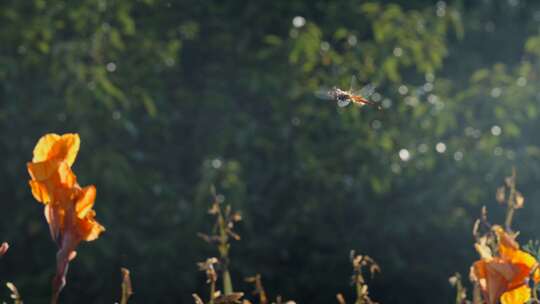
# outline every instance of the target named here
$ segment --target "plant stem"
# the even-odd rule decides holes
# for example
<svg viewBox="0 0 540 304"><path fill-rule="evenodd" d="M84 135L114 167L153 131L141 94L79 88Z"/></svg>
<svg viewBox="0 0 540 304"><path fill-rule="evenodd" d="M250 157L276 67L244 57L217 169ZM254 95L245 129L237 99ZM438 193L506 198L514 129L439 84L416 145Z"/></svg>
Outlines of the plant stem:
<svg viewBox="0 0 540 304"><path fill-rule="evenodd" d="M225 268L222 275L223 277L223 286L224 294L227 295L232 294L233 292L232 282L230 274L227 268Z"/></svg>
<svg viewBox="0 0 540 304"><path fill-rule="evenodd" d="M364 296L363 283L363 279L361 274L356 274L355 281L357 297L355 303L356 304L364 304Z"/></svg>
<svg viewBox="0 0 540 304"><path fill-rule="evenodd" d="M215 281L212 281L210 285L210 295L208 304L214 304L215 289L215 285L216 285Z"/></svg>
<svg viewBox="0 0 540 304"><path fill-rule="evenodd" d="M511 225L515 209L514 210L513 206L509 205L507 211L505 222L505 230L509 232L511 231Z"/></svg>
<svg viewBox="0 0 540 304"><path fill-rule="evenodd" d="M57 304L58 300L58 295L57 293L53 293L52 297L51 298L51 304Z"/></svg>
<svg viewBox="0 0 540 304"><path fill-rule="evenodd" d="M223 215L220 208L218 220L219 230L221 242L219 248L218 248L220 253L222 266L223 290L224 294L228 295L233 293L232 281L229 270L229 255L228 257L229 250L229 238L227 232L227 224Z"/></svg>
<svg viewBox="0 0 540 304"><path fill-rule="evenodd" d="M510 185L508 185L510 189L510 191L507 203L507 211L505 221L505 230L509 232L511 232L511 226L515 209L515 196L516 189L515 185L516 177L516 172L514 167L512 171L511 181Z"/></svg>

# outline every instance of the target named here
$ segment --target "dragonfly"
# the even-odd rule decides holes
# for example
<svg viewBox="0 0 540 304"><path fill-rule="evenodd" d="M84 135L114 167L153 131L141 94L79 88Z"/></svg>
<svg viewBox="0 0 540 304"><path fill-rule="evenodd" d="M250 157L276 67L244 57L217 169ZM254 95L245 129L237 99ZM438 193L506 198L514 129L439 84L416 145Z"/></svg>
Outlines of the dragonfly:
<svg viewBox="0 0 540 304"><path fill-rule="evenodd" d="M375 107L380 110L382 110L382 108L378 103L371 101L364 97L373 94L375 89L374 85L370 84L366 85L359 91L355 90L357 80L354 74L351 79L351 84L349 90L343 90L337 87L334 87L329 90L321 90L316 93L316 96L323 99L332 100L336 102L339 107L345 107L352 104L359 106L363 106L367 105Z"/></svg>

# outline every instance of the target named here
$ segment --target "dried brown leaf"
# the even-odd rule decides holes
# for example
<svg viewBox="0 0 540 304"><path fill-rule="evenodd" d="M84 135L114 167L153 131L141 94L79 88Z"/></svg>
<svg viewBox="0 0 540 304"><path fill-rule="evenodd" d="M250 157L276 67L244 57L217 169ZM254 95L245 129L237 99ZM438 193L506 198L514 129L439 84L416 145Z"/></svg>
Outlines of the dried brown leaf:
<svg viewBox="0 0 540 304"><path fill-rule="evenodd" d="M515 198L515 203L514 207L517 209L522 208L524 206L524 202L525 200L523 195L518 191L516 191Z"/></svg>
<svg viewBox="0 0 540 304"><path fill-rule="evenodd" d="M120 303L123 304L127 304L129 299L133 293L133 291L130 276L130 271L126 268L121 268L122 282L121 286L122 290L122 295Z"/></svg>
<svg viewBox="0 0 540 304"><path fill-rule="evenodd" d="M0 246L0 257L4 255L7 251L9 248L9 244L7 242L3 242Z"/></svg>
<svg viewBox="0 0 540 304"><path fill-rule="evenodd" d="M198 262L197 265L200 271L204 271L206 273L207 279L207 283L212 283L217 281L217 273L215 270L214 265L218 263L218 259L214 257L212 257L203 262Z"/></svg>
<svg viewBox="0 0 540 304"><path fill-rule="evenodd" d="M243 303L240 301L244 294L243 292L235 292L230 294L225 295L221 295L219 296L214 299L215 304L234 304Z"/></svg>
<svg viewBox="0 0 540 304"><path fill-rule="evenodd" d="M6 285L9 290L10 288L11 293L10 297L14 300L14 304L23 304L23 302L20 294L18 290L15 285L11 282L7 282Z"/></svg>
<svg viewBox="0 0 540 304"><path fill-rule="evenodd" d="M231 217L232 221L237 222L241 221L242 219L241 213L239 212L234 212Z"/></svg>
<svg viewBox="0 0 540 304"><path fill-rule="evenodd" d="M506 188L504 186L500 186L502 187L497 188L496 193L496 199L498 203L503 204L505 203L506 197Z"/></svg>
<svg viewBox="0 0 540 304"><path fill-rule="evenodd" d="M195 293L193 293L192 296L194 299L195 304L204 304L203 300Z"/></svg>
<svg viewBox="0 0 540 304"><path fill-rule="evenodd" d="M346 302L344 296L340 293L339 292L336 296L336 297L338 304L346 304Z"/></svg>
<svg viewBox="0 0 540 304"><path fill-rule="evenodd" d="M214 203L208 211L209 214L214 215L219 213L219 205L216 203Z"/></svg>
<svg viewBox="0 0 540 304"><path fill-rule="evenodd" d="M511 177L506 177L505 179L505 183L507 187L512 188L514 185L515 187L515 177L513 176L509 176Z"/></svg>

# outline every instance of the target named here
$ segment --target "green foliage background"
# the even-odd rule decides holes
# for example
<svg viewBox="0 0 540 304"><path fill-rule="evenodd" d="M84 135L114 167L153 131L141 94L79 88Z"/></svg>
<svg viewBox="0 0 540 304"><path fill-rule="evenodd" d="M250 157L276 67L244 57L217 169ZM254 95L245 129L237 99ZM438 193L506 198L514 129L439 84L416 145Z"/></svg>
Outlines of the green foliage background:
<svg viewBox="0 0 540 304"><path fill-rule="evenodd" d="M356 249L373 257L382 265L382 274L372 281L372 297L383 303L451 303L453 293L446 279L456 270L465 274L475 257L470 234L473 219L485 203L495 219L500 218L493 191L514 164L518 172L518 186L527 198L525 212L519 212L515 220L523 241L538 236L540 139L538 135L540 108L540 4L534 0L435 1L167 1L151 0L21 1L9 0L0 2L0 150L2 154L0 170L0 239L11 243L10 253L0 261L0 280L15 282L27 303L43 303L49 298L49 283L55 268L55 246L49 237L41 206L31 197L25 165L38 138L48 132L79 132L83 141L75 169L81 184L97 185L96 215L108 230L98 241L82 245L68 275L68 284L62 295L64 303L109 303L119 296L120 266L131 269L135 292L132 303L190 303L192 292L204 290L203 274L197 272L195 262L215 253L195 235L208 229L209 186L214 183L227 202L243 211L244 221L238 228L244 240L233 245L231 266L237 289L246 289L241 278L260 272L270 292L305 303L332 303L337 292L349 290L349 249ZM343 109L313 96L320 87L347 86L352 74L363 84L377 85L375 98L387 106L383 112L350 107ZM291 20L301 15L306 23L296 28ZM405 148L411 157L405 162L398 155ZM443 154L434 150L438 142L446 145ZM0 298L8 299L8 289L0 291Z"/></svg>

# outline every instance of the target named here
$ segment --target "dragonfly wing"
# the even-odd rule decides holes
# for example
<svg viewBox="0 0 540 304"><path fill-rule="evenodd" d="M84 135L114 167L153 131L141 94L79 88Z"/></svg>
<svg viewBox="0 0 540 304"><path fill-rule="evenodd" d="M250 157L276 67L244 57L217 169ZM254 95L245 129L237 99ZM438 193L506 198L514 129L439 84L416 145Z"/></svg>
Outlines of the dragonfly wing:
<svg viewBox="0 0 540 304"><path fill-rule="evenodd" d="M334 99L332 95L331 93L330 95L330 89L322 88L313 93L317 98L325 100L332 100Z"/></svg>
<svg viewBox="0 0 540 304"><path fill-rule="evenodd" d="M343 100L338 100L337 103L339 107L345 107L349 105L351 101L349 100L351 99L345 99Z"/></svg>
<svg viewBox="0 0 540 304"><path fill-rule="evenodd" d="M362 96L366 98L370 97L372 95L376 92L376 86L370 83L362 87L361 89L354 92L353 93L353 94Z"/></svg>
<svg viewBox="0 0 540 304"><path fill-rule="evenodd" d="M349 92L354 92L352 91L356 90L357 86L357 77L354 75L352 75L351 78L351 80Z"/></svg>
<svg viewBox="0 0 540 304"><path fill-rule="evenodd" d="M358 83L358 79L354 74L351 78L351 83L350 87L349 92L354 95L358 95L366 97L368 97L375 93L376 87L377 86L371 83L370 83L366 85L359 89Z"/></svg>

